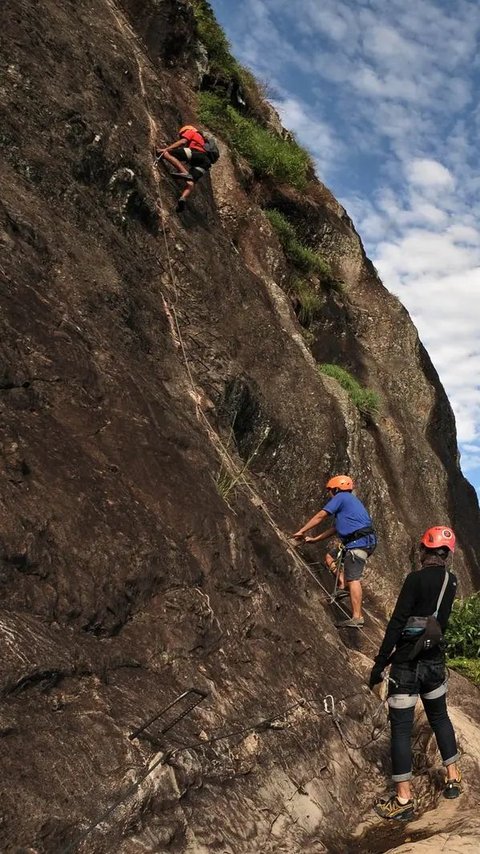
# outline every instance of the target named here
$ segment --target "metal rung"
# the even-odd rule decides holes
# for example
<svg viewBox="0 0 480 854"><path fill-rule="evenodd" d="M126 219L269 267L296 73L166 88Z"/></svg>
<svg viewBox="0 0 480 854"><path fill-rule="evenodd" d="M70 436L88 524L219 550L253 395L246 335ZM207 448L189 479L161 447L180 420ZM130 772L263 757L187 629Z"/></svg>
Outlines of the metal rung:
<svg viewBox="0 0 480 854"><path fill-rule="evenodd" d="M160 731L159 735L163 735L171 729L187 715L207 697L208 693L202 691L194 688L190 688L177 697L169 704L136 729L129 735L129 739L132 740L138 737L143 732L153 723L164 716L170 710L186 698L189 697L186 707L180 712Z"/></svg>

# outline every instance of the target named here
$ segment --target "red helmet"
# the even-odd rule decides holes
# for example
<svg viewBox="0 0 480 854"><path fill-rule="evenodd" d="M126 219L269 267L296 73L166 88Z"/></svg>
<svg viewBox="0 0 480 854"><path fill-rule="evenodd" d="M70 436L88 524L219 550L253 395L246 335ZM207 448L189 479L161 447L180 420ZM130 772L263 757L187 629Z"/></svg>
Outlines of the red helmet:
<svg viewBox="0 0 480 854"><path fill-rule="evenodd" d="M191 125L186 125L179 129L179 136L181 136L182 135L184 131L191 130L195 132L198 132L196 127L195 127Z"/></svg>
<svg viewBox="0 0 480 854"><path fill-rule="evenodd" d="M345 475L338 475L330 478L325 487L330 490L337 489L341 491L349 491L353 490L354 486L353 482L351 478Z"/></svg>
<svg viewBox="0 0 480 854"><path fill-rule="evenodd" d="M442 547L446 547L453 553L455 549L456 538L452 528L441 526L435 526L426 530L421 539L421 544L430 549L436 549Z"/></svg>

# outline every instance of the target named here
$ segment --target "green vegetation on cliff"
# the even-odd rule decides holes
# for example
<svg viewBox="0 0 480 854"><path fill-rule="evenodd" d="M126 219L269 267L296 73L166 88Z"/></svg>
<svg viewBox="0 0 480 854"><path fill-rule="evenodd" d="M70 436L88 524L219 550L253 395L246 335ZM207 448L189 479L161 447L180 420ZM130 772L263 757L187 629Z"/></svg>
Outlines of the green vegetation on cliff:
<svg viewBox="0 0 480 854"><path fill-rule="evenodd" d="M209 73L212 78L226 82L234 82L241 87L249 114L261 120L268 114L265 102L266 95L263 87L249 70L238 63L236 59L232 56L229 42L215 17L213 10L207 0L192 0L193 9L197 27L197 32L200 39L207 51L209 62Z"/></svg>
<svg viewBox="0 0 480 854"><path fill-rule="evenodd" d="M211 70L213 74L219 74L227 78L235 78L239 76L240 67L232 55L229 42L217 21L210 5L206 0L192 0L192 4L199 37L207 51Z"/></svg>
<svg viewBox="0 0 480 854"><path fill-rule="evenodd" d="M264 127L256 120L242 115L224 98L212 92L205 91L200 93L198 110L200 119L213 131L219 133L235 152L242 156L249 163L257 177L269 177L280 183L288 183L299 189L303 189L307 181L307 172L311 167L309 154L295 142L286 140Z"/></svg>
<svg viewBox="0 0 480 854"><path fill-rule="evenodd" d="M280 211L275 209L270 209L265 212L281 243L287 257L298 270L306 274L311 273L315 273L322 277L323 280L333 281L333 275L329 264L321 255L302 243L297 235L296 229Z"/></svg>
<svg viewBox="0 0 480 854"><path fill-rule="evenodd" d="M296 297L300 304L300 308L298 312L298 319L301 324L308 327L320 311L323 305L323 300L314 289L310 283L304 279L298 278L293 281L289 291L290 295Z"/></svg>
<svg viewBox="0 0 480 854"><path fill-rule="evenodd" d="M285 139L266 126L269 112L261 86L250 72L239 64L231 54L229 42L215 18L213 11L207 0L192 0L198 35L207 51L209 61L208 90L200 92L198 110L201 121L225 140L229 146L249 163L258 178L268 177L280 183L290 184L298 189L306 187L308 173L313 169L310 155L292 139ZM233 83L240 87L245 99L245 115L234 108L227 95L228 83Z"/></svg>
<svg viewBox="0 0 480 854"><path fill-rule="evenodd" d="M373 390L363 387L346 369L334 364L322 364L318 367L320 372L338 381L339 383L349 395L352 401L361 413L372 415L379 411L380 403L380 399L378 394Z"/></svg>
<svg viewBox="0 0 480 854"><path fill-rule="evenodd" d="M470 596L455 601L452 610L446 635L449 656L453 658L478 658L480 654L480 594L476 593Z"/></svg>
<svg viewBox="0 0 480 854"><path fill-rule="evenodd" d="M476 593L470 596L455 601L453 607L446 634L449 667L466 677L480 688L480 594Z"/></svg>

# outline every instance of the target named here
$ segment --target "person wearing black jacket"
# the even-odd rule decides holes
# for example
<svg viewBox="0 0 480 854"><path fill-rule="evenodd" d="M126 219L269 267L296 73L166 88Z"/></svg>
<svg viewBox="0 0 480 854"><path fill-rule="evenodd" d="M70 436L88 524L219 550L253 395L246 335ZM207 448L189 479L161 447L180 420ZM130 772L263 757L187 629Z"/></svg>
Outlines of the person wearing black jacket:
<svg viewBox="0 0 480 854"><path fill-rule="evenodd" d="M444 795L449 799L461 795L461 775L456 763L459 757L454 730L448 715L446 703L447 682L443 634L447 627L456 591L457 580L454 574L448 571L447 562L455 547L455 535L451 528L440 526L428 529L421 538L420 549L421 570L408 574L403 585L370 676L370 689L383 680L383 669L391 663L388 700L391 729L391 752L393 779L396 785L396 795L375 803L375 811L383 818L407 820L413 817L414 807L410 781L412 777L411 738L416 703L420 694L427 718L434 732L446 771ZM426 631L417 627L426 616L429 620Z"/></svg>

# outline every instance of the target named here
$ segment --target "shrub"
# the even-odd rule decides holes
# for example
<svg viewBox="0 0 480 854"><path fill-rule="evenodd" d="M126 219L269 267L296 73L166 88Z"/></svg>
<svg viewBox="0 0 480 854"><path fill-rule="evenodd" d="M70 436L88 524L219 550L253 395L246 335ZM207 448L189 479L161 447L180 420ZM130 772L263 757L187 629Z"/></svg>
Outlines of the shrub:
<svg viewBox="0 0 480 854"><path fill-rule="evenodd" d="M223 98L210 92L202 92L199 96L199 117L210 129L219 133L235 151L247 160L257 177L270 177L281 183L288 183L302 190L306 184L306 177L309 166L309 155L297 143L287 141L263 127L253 119L242 116Z"/></svg>
<svg viewBox="0 0 480 854"><path fill-rule="evenodd" d="M455 600L446 634L449 655L453 657L474 658L480 656L480 594L477 593L463 599Z"/></svg>
<svg viewBox="0 0 480 854"><path fill-rule="evenodd" d="M330 282L334 281L331 269L327 261L318 253L303 244L299 239L295 228L284 215L276 209L270 209L265 212L281 243L287 257L296 268L305 273L315 273L319 275L323 281Z"/></svg>
<svg viewBox="0 0 480 854"><path fill-rule="evenodd" d="M206 0L192 0L198 34L207 51L211 70L214 74L219 74L227 78L239 78L239 66L231 54L229 42L217 21L211 6Z"/></svg>
<svg viewBox="0 0 480 854"><path fill-rule="evenodd" d="M241 87L245 100L247 112L264 125L268 120L270 113L269 108L266 102L268 97L267 86L259 82L250 70L239 64L232 55L229 42L217 21L211 5L205 0L192 0L194 15L196 21L198 35L207 50L211 75L222 78L227 81L234 81Z"/></svg>
<svg viewBox="0 0 480 854"><path fill-rule="evenodd" d="M337 380L349 395L352 401L355 405L362 413L372 415L379 411L380 399L378 394L372 390L365 388L346 370L338 365L330 364L323 364L318 367L320 372Z"/></svg>
<svg viewBox="0 0 480 854"><path fill-rule="evenodd" d="M456 658L450 659L449 657L448 666L457 671L472 681L476 685L480 688L480 660L477 658L473 659L469 658Z"/></svg>
<svg viewBox="0 0 480 854"><path fill-rule="evenodd" d="M300 309L298 313L299 322L303 325L308 327L322 308L323 304L323 300L317 293L309 282L303 279L295 279L290 288L290 294L296 296L300 304Z"/></svg>

